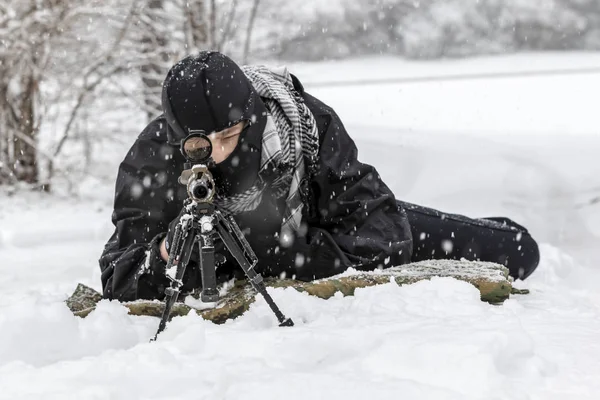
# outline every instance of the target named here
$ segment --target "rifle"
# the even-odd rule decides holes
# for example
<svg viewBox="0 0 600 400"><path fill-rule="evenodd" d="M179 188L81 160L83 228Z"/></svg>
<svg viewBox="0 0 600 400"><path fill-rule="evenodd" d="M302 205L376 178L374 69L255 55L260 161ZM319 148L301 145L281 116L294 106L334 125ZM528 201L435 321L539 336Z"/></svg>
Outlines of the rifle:
<svg viewBox="0 0 600 400"><path fill-rule="evenodd" d="M179 178L179 182L187 187L188 198L184 205L185 211L175 228L173 242L170 247L166 270L166 274L172 284L166 290L165 306L154 341L165 328L170 316L171 310L177 300L185 271L195 245L199 246L199 265L202 283L201 298L202 302L215 302L219 300L216 275L214 239L215 235L220 237L226 248L243 270L254 289L262 295L278 320L280 326L293 326L293 320L285 317L267 291L262 276L254 270L258 259L232 216L223 214L213 202L216 189L214 179L208 168L211 162L212 144L204 131L193 131L181 142L180 149L186 160L183 171Z"/></svg>

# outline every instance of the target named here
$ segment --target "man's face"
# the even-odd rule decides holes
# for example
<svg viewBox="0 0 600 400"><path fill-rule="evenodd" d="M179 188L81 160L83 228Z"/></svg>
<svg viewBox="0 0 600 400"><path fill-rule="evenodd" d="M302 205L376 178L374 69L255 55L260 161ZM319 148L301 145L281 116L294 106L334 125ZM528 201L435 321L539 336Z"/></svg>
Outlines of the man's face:
<svg viewBox="0 0 600 400"><path fill-rule="evenodd" d="M213 148L212 151L212 158L217 164L225 160L231 154L238 144L240 135L246 124L246 120L239 123L227 129L207 135L212 143Z"/></svg>

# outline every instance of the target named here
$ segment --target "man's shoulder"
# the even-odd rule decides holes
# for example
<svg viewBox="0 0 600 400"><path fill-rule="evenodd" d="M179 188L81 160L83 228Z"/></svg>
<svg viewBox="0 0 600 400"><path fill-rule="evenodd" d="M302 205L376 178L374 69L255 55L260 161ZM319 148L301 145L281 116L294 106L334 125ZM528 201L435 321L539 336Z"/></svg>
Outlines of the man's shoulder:
<svg viewBox="0 0 600 400"><path fill-rule="evenodd" d="M159 142L167 142L168 138L167 133L167 123L164 115L160 115L150 122L143 130L138 136L138 140L151 140Z"/></svg>
<svg viewBox="0 0 600 400"><path fill-rule="evenodd" d="M329 106L322 101L308 93L299 79L295 74L291 74L293 84L295 89L301 94L303 98L305 103L311 111L315 116L319 115L324 116L334 115L335 111Z"/></svg>
<svg viewBox="0 0 600 400"><path fill-rule="evenodd" d="M303 97L306 104L313 113L315 115L334 115L335 113L334 109L319 99L304 91Z"/></svg>

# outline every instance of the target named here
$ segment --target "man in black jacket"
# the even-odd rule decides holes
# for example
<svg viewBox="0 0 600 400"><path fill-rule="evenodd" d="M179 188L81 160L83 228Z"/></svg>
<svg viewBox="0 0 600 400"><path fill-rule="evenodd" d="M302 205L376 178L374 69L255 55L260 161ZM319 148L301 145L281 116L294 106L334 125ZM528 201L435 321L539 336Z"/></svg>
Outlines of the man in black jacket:
<svg viewBox="0 0 600 400"><path fill-rule="evenodd" d="M513 276L524 278L534 270L539 260L537 245L524 228L506 219L471 219L397 201L373 167L358 161L356 147L334 110L304 91L298 79L284 70L270 70L264 67L241 67L219 52L202 52L178 62L169 72L163 86L163 115L152 121L140 135L121 164L117 178L113 220L116 230L106 245L100 260L104 297L122 300L163 298L169 281L164 274L169 246L187 192L177 180L185 162L178 145L191 131L200 130L209 133L213 146L211 171L217 184L216 205L234 217L258 257L257 272L267 276L285 276L303 280L319 279L340 273L351 267L361 270L372 270L430 258L465 258L500 262L508 266ZM184 294L201 285L196 258L192 257L184 277ZM223 252L217 271L221 280L240 275L241 269Z"/></svg>

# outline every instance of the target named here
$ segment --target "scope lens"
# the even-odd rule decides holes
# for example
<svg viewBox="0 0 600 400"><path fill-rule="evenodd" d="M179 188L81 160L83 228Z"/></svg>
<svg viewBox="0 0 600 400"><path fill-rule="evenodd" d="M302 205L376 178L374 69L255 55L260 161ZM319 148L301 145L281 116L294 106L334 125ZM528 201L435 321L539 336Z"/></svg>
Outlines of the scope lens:
<svg viewBox="0 0 600 400"><path fill-rule="evenodd" d="M207 197L209 193L209 189L205 186L200 184L201 185L195 185L193 188L193 196L197 199L203 199Z"/></svg>
<svg viewBox="0 0 600 400"><path fill-rule="evenodd" d="M195 134L187 137L184 141L182 145L182 151L184 155L189 161L194 162L204 162L208 160L211 155L212 151L212 145L210 141L206 135L202 134Z"/></svg>

